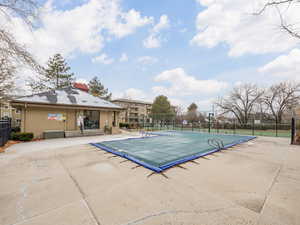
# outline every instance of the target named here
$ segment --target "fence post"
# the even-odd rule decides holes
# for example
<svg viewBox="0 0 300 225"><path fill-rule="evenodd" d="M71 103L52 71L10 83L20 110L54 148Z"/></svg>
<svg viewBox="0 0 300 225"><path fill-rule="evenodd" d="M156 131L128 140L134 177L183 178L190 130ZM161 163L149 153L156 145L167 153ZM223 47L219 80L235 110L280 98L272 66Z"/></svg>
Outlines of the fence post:
<svg viewBox="0 0 300 225"><path fill-rule="evenodd" d="M277 117L276 115L275 122L275 129L276 137L278 137L278 123L277 125L278 122Z"/></svg>
<svg viewBox="0 0 300 225"><path fill-rule="evenodd" d="M211 115L209 113L209 119L208 130L209 134L211 130Z"/></svg>
<svg viewBox="0 0 300 225"><path fill-rule="evenodd" d="M291 144L294 144L295 132L295 118L292 118L291 125Z"/></svg>
<svg viewBox="0 0 300 225"><path fill-rule="evenodd" d="M3 133L2 122L0 119L0 147L2 147L4 142L4 135L1 133Z"/></svg>
<svg viewBox="0 0 300 225"><path fill-rule="evenodd" d="M233 130L234 128L234 134L236 134L236 120L234 118L234 125Z"/></svg>
<svg viewBox="0 0 300 225"><path fill-rule="evenodd" d="M254 124L255 126L254 119L253 117L252 124L252 135L254 136L255 127Z"/></svg>

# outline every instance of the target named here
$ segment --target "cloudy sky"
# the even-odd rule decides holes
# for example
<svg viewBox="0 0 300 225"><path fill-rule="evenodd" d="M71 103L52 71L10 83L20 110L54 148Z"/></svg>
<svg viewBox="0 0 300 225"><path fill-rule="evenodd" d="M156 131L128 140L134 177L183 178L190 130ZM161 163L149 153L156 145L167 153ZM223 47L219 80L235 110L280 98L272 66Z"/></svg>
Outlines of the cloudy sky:
<svg viewBox="0 0 300 225"><path fill-rule="evenodd" d="M193 102L199 105L200 110L209 110L214 99L223 95L233 86L245 82L253 82L263 86L282 80L293 80L300 79L300 48L299 41L280 30L278 10L290 24L300 23L300 6L295 4L278 8L273 8L259 16L253 16L253 13L260 9L265 0L109 0L52 0L41 3L40 18L32 30L27 29L17 18L10 22L9 29L15 34L17 39L28 47L41 63L45 63L49 57L56 53L60 53L66 58L78 80L87 81L96 75L100 77L105 86L112 92L114 97L129 97L135 99L151 100L159 94L167 95L173 103L185 106ZM26 71L20 78L35 76Z"/></svg>

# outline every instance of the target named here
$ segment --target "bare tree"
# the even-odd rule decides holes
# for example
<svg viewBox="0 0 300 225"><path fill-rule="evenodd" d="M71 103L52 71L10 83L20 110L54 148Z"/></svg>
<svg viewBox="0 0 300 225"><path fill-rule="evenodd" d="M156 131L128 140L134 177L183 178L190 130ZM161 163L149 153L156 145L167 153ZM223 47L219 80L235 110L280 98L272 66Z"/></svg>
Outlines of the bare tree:
<svg viewBox="0 0 300 225"><path fill-rule="evenodd" d="M31 18L36 16L37 10L37 1L35 0L0 0L0 12L9 19L11 19L11 16L17 16L27 23L31 24Z"/></svg>
<svg viewBox="0 0 300 225"><path fill-rule="evenodd" d="M280 6L293 7L293 4L299 4L300 2L300 0L273 0L266 3L265 3L261 9L254 13L254 15L260 15L262 14L271 7L275 7L276 8L280 18L280 26L282 30L283 30L292 36L296 38L300 39L300 34L299 27L296 26L296 24L292 24L287 22L284 18L279 8Z"/></svg>
<svg viewBox="0 0 300 225"><path fill-rule="evenodd" d="M43 72L42 68L36 61L31 54L27 51L25 47L17 42L11 32L4 28L5 27L0 27L0 59L3 64L1 68L5 68L6 73L0 73L2 83L8 83L12 84L14 80L12 77L14 76L18 68L18 67L26 65L32 68L38 72ZM37 9L36 1L32 0L0 0L0 19L6 18L7 22L9 23L12 17L16 16L20 18L24 21L24 25L31 25L30 18L35 17ZM6 89L13 86L11 85L7 85ZM5 93L2 91L1 95ZM9 80L3 80L7 78Z"/></svg>
<svg viewBox="0 0 300 225"><path fill-rule="evenodd" d="M257 85L253 84L245 83L247 84L240 85L236 87L234 87L227 97L221 98L216 102L216 105L222 109L224 114L229 112L233 113L235 117L236 117L240 124L244 125L248 123L250 118L251 114L253 111L255 105L263 95L264 91L257 87Z"/></svg>
<svg viewBox="0 0 300 225"><path fill-rule="evenodd" d="M268 106L272 114L279 124L280 123L282 122L282 118L284 114L287 110L292 110L295 105L300 101L300 97L298 93L299 91L300 93L300 83L285 82L281 82L281 83L273 85L266 91L263 97L263 99L264 103Z"/></svg>
<svg viewBox="0 0 300 225"><path fill-rule="evenodd" d="M5 58L0 58L0 101L6 96L7 96L10 90L14 87L14 83L13 79L15 71L15 69L14 65L10 64L10 62Z"/></svg>
<svg viewBox="0 0 300 225"><path fill-rule="evenodd" d="M184 117L184 110L182 106L179 105L174 108L175 114L175 118L176 122L181 123L183 121Z"/></svg>

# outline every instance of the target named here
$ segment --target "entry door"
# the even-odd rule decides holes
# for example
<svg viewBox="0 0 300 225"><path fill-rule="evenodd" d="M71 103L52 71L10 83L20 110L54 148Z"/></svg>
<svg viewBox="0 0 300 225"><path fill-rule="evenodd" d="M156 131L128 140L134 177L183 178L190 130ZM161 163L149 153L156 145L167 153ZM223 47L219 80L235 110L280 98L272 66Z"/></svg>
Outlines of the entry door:
<svg viewBox="0 0 300 225"><path fill-rule="evenodd" d="M101 111L85 110L84 113L84 129L99 129L100 112Z"/></svg>

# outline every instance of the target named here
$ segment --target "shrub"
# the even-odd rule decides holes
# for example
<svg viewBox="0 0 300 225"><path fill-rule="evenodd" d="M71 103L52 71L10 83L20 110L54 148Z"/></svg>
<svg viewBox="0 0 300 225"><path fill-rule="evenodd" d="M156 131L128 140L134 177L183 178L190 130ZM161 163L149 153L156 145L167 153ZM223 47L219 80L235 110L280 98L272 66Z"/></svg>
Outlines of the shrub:
<svg viewBox="0 0 300 225"><path fill-rule="evenodd" d="M25 141L30 141L32 140L34 136L33 133L25 132L20 133L22 132L14 132L12 133L11 134L11 138L12 140Z"/></svg>
<svg viewBox="0 0 300 225"><path fill-rule="evenodd" d="M127 123L119 123L119 127L122 128L127 128L128 129L129 128L129 124Z"/></svg>
<svg viewBox="0 0 300 225"><path fill-rule="evenodd" d="M12 129L11 127L11 132L16 133L20 132L21 131L20 127L13 127Z"/></svg>

